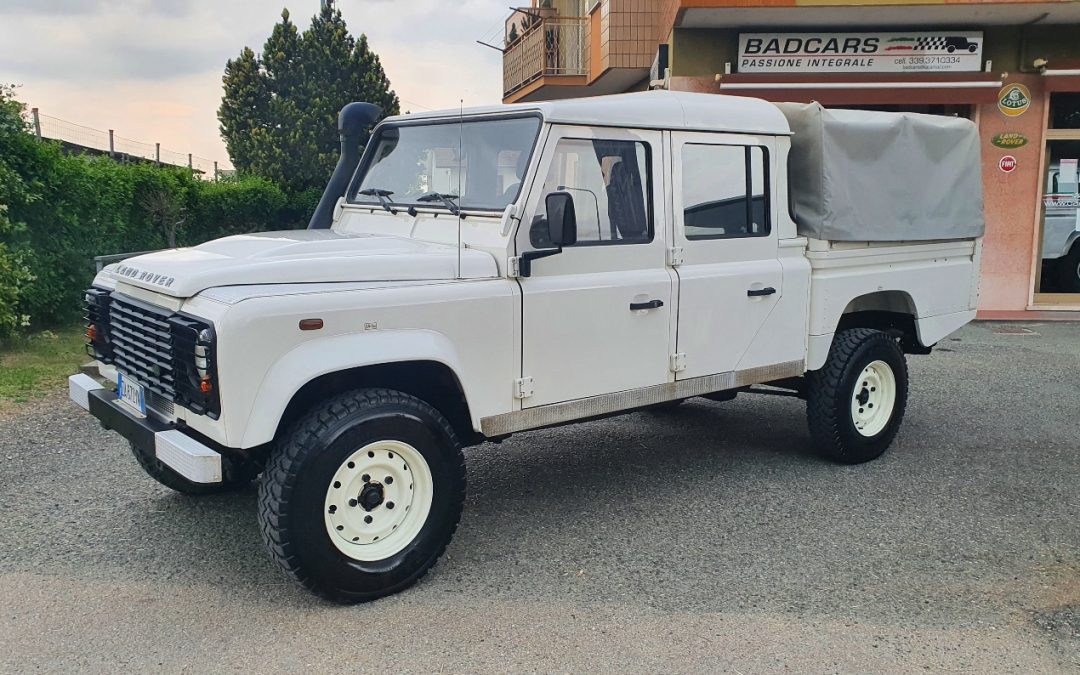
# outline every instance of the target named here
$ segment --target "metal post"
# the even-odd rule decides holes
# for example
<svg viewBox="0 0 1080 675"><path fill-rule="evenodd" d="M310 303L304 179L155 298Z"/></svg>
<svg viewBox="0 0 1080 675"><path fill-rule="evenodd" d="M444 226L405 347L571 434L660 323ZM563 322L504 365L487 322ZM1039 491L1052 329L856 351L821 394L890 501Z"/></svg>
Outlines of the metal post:
<svg viewBox="0 0 1080 675"><path fill-rule="evenodd" d="M109 138L109 156L114 158L115 154L115 149L114 130L110 129L108 130Z"/></svg>
<svg viewBox="0 0 1080 675"><path fill-rule="evenodd" d="M161 163L161 154L160 142L155 143L155 160L158 165L162 164Z"/></svg>
<svg viewBox="0 0 1080 675"><path fill-rule="evenodd" d="M188 153L188 167L189 169L193 169L193 162L192 153Z"/></svg>
<svg viewBox="0 0 1080 675"><path fill-rule="evenodd" d="M213 172L214 179L216 182L219 178L219 174L218 163L216 160L213 162L213 166L214 174Z"/></svg>
<svg viewBox="0 0 1080 675"><path fill-rule="evenodd" d="M41 126L39 110L37 107L31 109L32 118L35 134L39 140L42 138Z"/></svg>

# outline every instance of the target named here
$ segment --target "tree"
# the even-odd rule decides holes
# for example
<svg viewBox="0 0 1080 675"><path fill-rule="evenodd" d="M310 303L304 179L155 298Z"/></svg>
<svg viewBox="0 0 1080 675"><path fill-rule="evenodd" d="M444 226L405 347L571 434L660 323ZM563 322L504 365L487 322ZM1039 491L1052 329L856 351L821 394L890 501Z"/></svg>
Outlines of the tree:
<svg viewBox="0 0 1080 675"><path fill-rule="evenodd" d="M385 115L399 114L399 102L376 54L369 48L365 34L356 39L349 33L340 11L329 0L302 34L291 21L287 8L258 55L246 46L236 59L227 61L223 78L224 94L218 114L222 136L235 167L242 172L265 176L295 191L324 186L338 157L337 114L346 103L363 100L381 106ZM367 143L366 133L360 142Z"/></svg>

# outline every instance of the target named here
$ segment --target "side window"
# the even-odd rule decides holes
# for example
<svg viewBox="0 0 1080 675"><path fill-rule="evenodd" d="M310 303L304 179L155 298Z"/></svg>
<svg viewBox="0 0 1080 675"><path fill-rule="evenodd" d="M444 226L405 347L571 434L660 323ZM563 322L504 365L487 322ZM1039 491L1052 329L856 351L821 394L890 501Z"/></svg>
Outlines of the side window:
<svg viewBox="0 0 1080 675"><path fill-rule="evenodd" d="M649 146L643 142L563 138L559 140L545 181L539 206L530 228L530 240L533 247L542 248L551 246L548 235L545 204L546 195L555 192L567 192L573 198L578 228L577 245L648 243L653 238L650 183L651 170Z"/></svg>
<svg viewBox="0 0 1080 675"><path fill-rule="evenodd" d="M757 146L736 146L688 144L682 147L682 196L684 208L683 218L685 235L688 240L766 236L770 233L768 190L767 157L765 148Z"/></svg>

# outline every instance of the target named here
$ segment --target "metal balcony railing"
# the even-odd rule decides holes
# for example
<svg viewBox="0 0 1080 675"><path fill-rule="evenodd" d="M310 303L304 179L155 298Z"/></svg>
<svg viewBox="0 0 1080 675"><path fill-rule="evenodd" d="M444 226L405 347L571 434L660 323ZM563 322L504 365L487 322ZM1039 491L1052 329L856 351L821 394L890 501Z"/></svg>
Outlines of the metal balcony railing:
<svg viewBox="0 0 1080 675"><path fill-rule="evenodd" d="M504 81L504 98L544 76L558 75L583 76L589 73L588 17L559 17L540 20L533 24L513 43L506 49L503 59Z"/></svg>

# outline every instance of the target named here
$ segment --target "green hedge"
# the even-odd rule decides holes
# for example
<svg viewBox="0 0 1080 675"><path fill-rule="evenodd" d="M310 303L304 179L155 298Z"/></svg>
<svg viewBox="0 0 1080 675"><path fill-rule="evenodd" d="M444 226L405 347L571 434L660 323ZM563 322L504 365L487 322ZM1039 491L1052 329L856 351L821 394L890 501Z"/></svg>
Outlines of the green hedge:
<svg viewBox="0 0 1080 675"><path fill-rule="evenodd" d="M261 230L303 228L319 196L311 191L290 195L268 180L257 177L241 177L212 182L199 179L186 169L143 163L121 163L108 158L68 154L56 143L39 141L26 129L22 104L12 98L10 89L0 87L0 338L23 326L50 326L74 321L80 313L81 292L90 282L94 273L93 256L165 248L169 243L169 229L177 245L191 245L222 236Z"/></svg>

